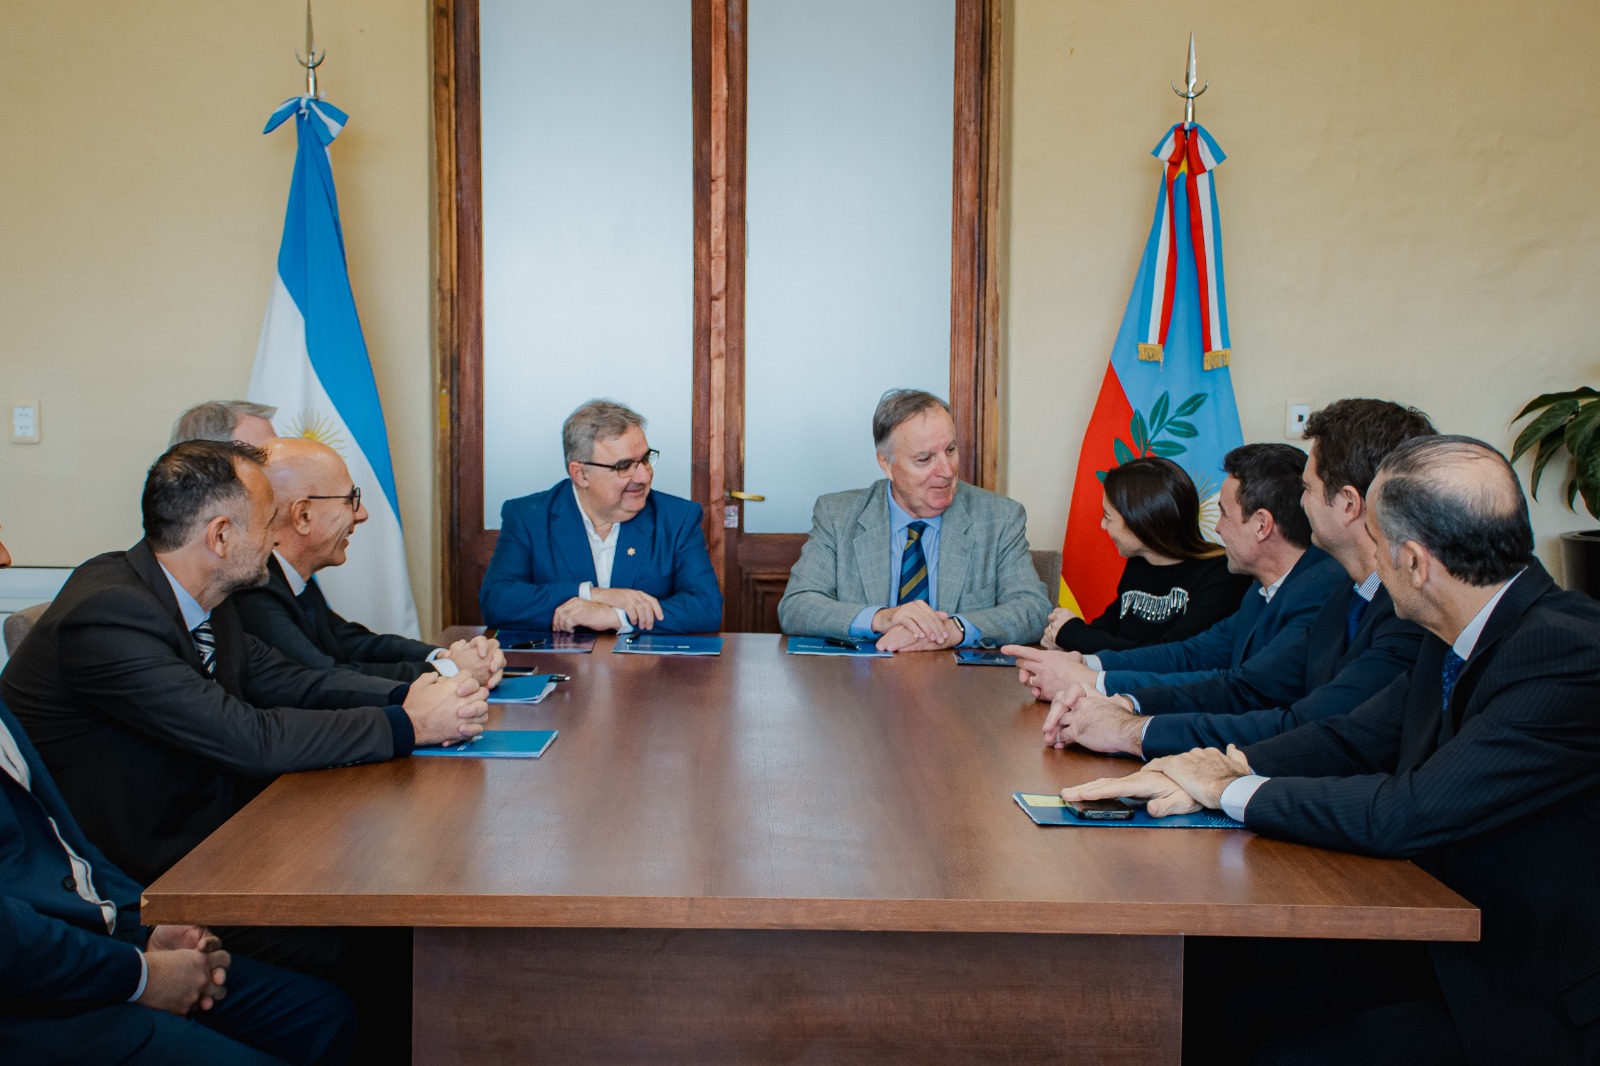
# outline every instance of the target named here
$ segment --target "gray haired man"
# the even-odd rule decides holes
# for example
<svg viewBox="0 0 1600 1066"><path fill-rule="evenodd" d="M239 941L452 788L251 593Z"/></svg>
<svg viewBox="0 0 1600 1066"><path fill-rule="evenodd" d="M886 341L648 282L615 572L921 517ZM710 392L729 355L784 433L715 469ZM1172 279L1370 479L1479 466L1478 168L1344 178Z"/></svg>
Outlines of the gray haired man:
<svg viewBox="0 0 1600 1066"><path fill-rule="evenodd" d="M787 634L874 641L881 651L922 651L965 646L1032 642L1041 634L1051 605L1031 562L1026 536L1026 514L1020 503L959 481L956 431L948 404L921 390L899 389L884 393L873 417L873 433L877 462L886 477L870 487L825 495L815 504L812 529L778 608L781 629Z"/></svg>
<svg viewBox="0 0 1600 1066"><path fill-rule="evenodd" d="M504 503L498 541L479 595L485 624L508 629L544 631L657 629L677 633L719 630L723 603L701 525L703 514L700 504L652 490L656 452L647 441L643 416L620 404L597 398L577 408L563 424L563 447L569 475L550 489Z"/></svg>
<svg viewBox="0 0 1600 1066"><path fill-rule="evenodd" d="M259 447L277 435L271 421L278 411L273 406L241 400L204 402L188 408L174 423L168 447L188 440L239 441Z"/></svg>

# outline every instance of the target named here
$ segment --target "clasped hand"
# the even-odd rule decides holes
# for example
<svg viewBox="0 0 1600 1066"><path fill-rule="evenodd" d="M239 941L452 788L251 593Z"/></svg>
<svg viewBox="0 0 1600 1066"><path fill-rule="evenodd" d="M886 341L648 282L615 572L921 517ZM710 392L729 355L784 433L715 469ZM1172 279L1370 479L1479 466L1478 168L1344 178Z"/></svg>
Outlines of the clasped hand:
<svg viewBox="0 0 1600 1066"><path fill-rule="evenodd" d="M1062 799L1073 801L1131 798L1147 800L1147 813L1154 817L1191 813L1203 809L1220 809L1222 792L1235 780L1252 772L1245 756L1236 746L1230 745L1225 753L1214 748L1194 749L1185 753L1153 760L1133 774L1119 778L1103 778L1061 790Z"/></svg>
<svg viewBox="0 0 1600 1066"><path fill-rule="evenodd" d="M925 600L914 600L892 608L880 609L872 618L872 629L882 634L876 645L878 650L891 652L936 650L951 647L960 642L962 631L958 623L952 621L948 613L934 610Z"/></svg>
<svg viewBox="0 0 1600 1066"><path fill-rule="evenodd" d="M558 606L552 616L552 629L561 632L571 631L580 627L600 631L616 630L621 626L616 612L620 609L634 628L649 631L665 616L657 598L638 590L621 588L592 588L590 592L591 599L587 600L575 596Z"/></svg>
<svg viewBox="0 0 1600 1066"><path fill-rule="evenodd" d="M437 674L428 674L413 682L408 690L403 707L411 720L417 746L459 742L476 736L482 732L488 716L487 689L474 678L463 674L449 679Z"/></svg>
<svg viewBox="0 0 1600 1066"><path fill-rule="evenodd" d="M145 948L146 984L137 1000L141 1005L183 1016L195 1009L210 1010L225 994L226 969L232 964L230 955L221 949L221 940L204 927L191 925L162 925L153 928Z"/></svg>
<svg viewBox="0 0 1600 1066"><path fill-rule="evenodd" d="M486 688L492 688L500 682L506 663L505 657L497 639L479 635L469 640L458 640L450 645L444 657L455 663L463 675L471 676Z"/></svg>
<svg viewBox="0 0 1600 1066"><path fill-rule="evenodd" d="M1134 712L1124 697L1103 697L1079 684L1072 684L1055 695L1043 728L1045 745L1061 749L1071 742L1097 752L1142 755L1142 735L1146 720Z"/></svg>

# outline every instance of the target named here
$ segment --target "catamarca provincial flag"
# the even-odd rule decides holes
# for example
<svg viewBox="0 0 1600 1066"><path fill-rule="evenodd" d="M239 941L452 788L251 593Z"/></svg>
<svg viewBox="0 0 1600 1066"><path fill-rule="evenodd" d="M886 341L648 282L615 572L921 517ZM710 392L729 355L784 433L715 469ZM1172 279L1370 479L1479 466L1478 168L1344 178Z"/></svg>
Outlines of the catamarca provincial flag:
<svg viewBox="0 0 1600 1066"><path fill-rule="evenodd" d="M1212 171L1226 156L1199 124L1181 123L1172 127L1152 152L1164 164L1153 223L1080 453L1065 537L1059 602L1086 618L1096 617L1113 599L1123 562L1100 526L1105 471L1136 456L1162 455L1185 467L1199 491L1203 532L1213 539L1224 454L1243 442L1229 368L1231 348L1226 308L1221 232Z"/></svg>
<svg viewBox="0 0 1600 1066"><path fill-rule="evenodd" d="M314 438L335 448L345 460L370 516L352 538L347 563L321 571L317 578L334 609L379 631L417 636L417 614L409 580L386 426L350 285L328 148L348 119L343 112L320 100L304 96L288 100L272 114L263 132L271 132L293 117L297 135L297 153L274 282L264 320L248 394L250 400L278 407L274 425L281 435Z"/></svg>

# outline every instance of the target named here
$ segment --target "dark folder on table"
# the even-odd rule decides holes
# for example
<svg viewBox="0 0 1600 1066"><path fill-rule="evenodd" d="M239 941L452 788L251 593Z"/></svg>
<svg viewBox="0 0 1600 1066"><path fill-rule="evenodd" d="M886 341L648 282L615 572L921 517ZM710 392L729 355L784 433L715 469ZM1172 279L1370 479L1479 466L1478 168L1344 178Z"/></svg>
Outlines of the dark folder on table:
<svg viewBox="0 0 1600 1066"><path fill-rule="evenodd" d="M1244 828L1243 824L1216 811L1203 811L1190 814L1153 818L1140 806L1131 806L1134 811L1132 819L1120 820L1080 819L1069 810L1059 795L1015 792L1013 798L1035 823L1042 826L1130 826L1150 828Z"/></svg>
<svg viewBox="0 0 1600 1066"><path fill-rule="evenodd" d="M814 637L788 636L787 641L786 654L795 655L807 655L884 658L893 657L893 653L878 650L874 641L864 639L860 641L834 640L828 638Z"/></svg>
<svg viewBox="0 0 1600 1066"><path fill-rule="evenodd" d="M954 657L956 662L961 665L1015 666L1016 658L994 649L982 648L959 648L954 650Z"/></svg>
<svg viewBox="0 0 1600 1066"><path fill-rule="evenodd" d="M487 730L471 741L451 747L430 747L414 749L413 754L419 756L479 758L537 759L546 751L558 734L557 730Z"/></svg>
<svg viewBox="0 0 1600 1066"><path fill-rule="evenodd" d="M591 653L596 640L596 634L591 631L559 632L533 630L489 629L486 634L498 640L503 651L510 657L513 653L544 653L548 652Z"/></svg>

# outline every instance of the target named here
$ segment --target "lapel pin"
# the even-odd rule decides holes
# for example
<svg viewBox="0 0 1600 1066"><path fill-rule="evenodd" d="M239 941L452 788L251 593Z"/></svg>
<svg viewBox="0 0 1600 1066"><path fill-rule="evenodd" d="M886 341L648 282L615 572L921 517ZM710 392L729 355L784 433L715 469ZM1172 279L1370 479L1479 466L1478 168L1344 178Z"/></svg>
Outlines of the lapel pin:
<svg viewBox="0 0 1600 1066"><path fill-rule="evenodd" d="M626 555L633 556L636 552L636 548L630 547L627 551Z"/></svg>

